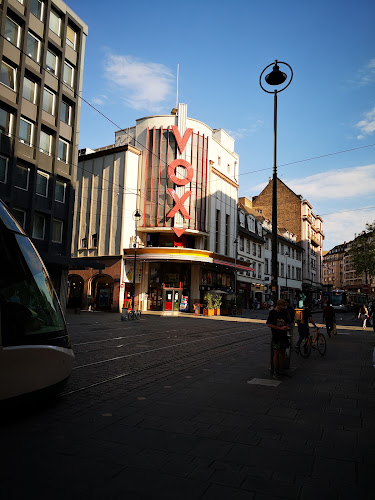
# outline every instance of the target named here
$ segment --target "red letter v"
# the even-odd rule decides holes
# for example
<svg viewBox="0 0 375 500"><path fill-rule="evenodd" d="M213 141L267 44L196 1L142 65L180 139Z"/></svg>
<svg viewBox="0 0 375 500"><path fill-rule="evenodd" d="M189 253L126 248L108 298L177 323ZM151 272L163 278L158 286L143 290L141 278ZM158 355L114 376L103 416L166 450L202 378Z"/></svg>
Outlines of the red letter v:
<svg viewBox="0 0 375 500"><path fill-rule="evenodd" d="M177 126L172 126L172 129L179 148L181 155L184 150L189 139L191 134L192 134L193 130L192 128L187 128L183 137L182 139Z"/></svg>

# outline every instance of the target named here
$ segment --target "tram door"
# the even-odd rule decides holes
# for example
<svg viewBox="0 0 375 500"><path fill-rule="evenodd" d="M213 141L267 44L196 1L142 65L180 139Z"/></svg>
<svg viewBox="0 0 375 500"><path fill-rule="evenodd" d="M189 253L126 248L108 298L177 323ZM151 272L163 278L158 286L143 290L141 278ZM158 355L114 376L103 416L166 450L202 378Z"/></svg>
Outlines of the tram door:
<svg viewBox="0 0 375 500"><path fill-rule="evenodd" d="M166 311L179 311L179 307L181 300L182 293L182 289L180 288L167 288L163 289L163 300L164 308L162 308Z"/></svg>

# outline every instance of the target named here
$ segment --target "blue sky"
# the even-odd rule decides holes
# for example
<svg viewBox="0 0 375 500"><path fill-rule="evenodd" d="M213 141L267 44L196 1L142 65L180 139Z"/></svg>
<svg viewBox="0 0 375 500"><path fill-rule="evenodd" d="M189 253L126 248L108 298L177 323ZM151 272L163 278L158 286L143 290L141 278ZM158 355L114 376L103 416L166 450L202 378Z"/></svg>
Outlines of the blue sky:
<svg viewBox="0 0 375 500"><path fill-rule="evenodd" d="M236 139L235 150L240 156L239 196L258 195L272 174L273 150L273 96L262 91L259 85L259 76L263 68L275 60L285 61L293 67L294 77L289 87L278 96L278 176L298 194L302 194L313 206L314 213L321 215L324 221L325 250L350 239L365 228L365 223L375 221L375 146L375 126L375 2L371 0L317 0L310 2L301 0L257 2L249 0L210 0L164 3L147 0L141 2L84 0L70 0L66 3L89 27L86 47L83 98L96 107L118 126L113 125L86 104L82 105L80 147L96 148L114 143L114 130L134 125L137 118L158 113L169 114L176 102L176 71L179 63L179 101L188 104L188 116L200 120L213 128L223 128Z"/></svg>

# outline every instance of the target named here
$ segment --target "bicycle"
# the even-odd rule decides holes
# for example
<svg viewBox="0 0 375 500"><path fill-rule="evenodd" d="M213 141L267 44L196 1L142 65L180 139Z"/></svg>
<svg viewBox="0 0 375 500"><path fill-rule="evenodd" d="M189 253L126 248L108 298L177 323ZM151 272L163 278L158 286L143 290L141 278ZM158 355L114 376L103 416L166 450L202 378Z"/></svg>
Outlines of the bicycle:
<svg viewBox="0 0 375 500"><path fill-rule="evenodd" d="M323 334L316 327L316 333L313 341L310 331L306 337L302 342L300 346L299 353L305 359L309 357L311 353L311 350L317 349L319 353L323 356L326 351L326 340Z"/></svg>
<svg viewBox="0 0 375 500"><path fill-rule="evenodd" d="M237 316L238 314L238 310L237 306L233 306L232 309L232 316Z"/></svg>

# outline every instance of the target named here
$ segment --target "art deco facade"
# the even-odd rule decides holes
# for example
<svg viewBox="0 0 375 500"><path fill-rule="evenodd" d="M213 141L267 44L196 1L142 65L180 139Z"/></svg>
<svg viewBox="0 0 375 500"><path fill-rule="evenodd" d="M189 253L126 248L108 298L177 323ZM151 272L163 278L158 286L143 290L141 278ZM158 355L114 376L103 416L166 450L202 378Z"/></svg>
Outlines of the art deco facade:
<svg viewBox="0 0 375 500"><path fill-rule="evenodd" d="M2 0L0 4L1 28L0 49L1 66L0 71L0 197L8 206L31 238L46 264L63 303L65 302L67 270L70 260L73 202L72 182L77 162L80 113L83 65L87 27L61 0Z"/></svg>

